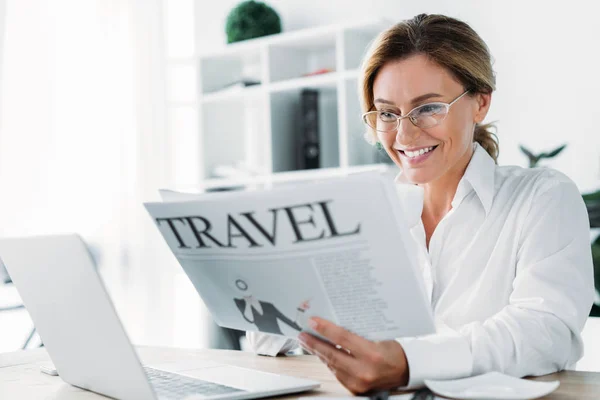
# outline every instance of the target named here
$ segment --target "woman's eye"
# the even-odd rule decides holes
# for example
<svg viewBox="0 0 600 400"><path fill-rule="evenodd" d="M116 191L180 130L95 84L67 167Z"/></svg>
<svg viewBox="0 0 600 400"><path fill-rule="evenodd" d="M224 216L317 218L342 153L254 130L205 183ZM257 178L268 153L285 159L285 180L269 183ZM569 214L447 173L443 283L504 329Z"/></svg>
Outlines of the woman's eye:
<svg viewBox="0 0 600 400"><path fill-rule="evenodd" d="M393 113L384 111L380 111L379 114L379 116L381 120L386 122L393 121L397 119L397 116Z"/></svg>
<svg viewBox="0 0 600 400"><path fill-rule="evenodd" d="M420 107L420 108L416 110L418 115L430 115L437 114L441 112L442 106L435 104L427 104Z"/></svg>

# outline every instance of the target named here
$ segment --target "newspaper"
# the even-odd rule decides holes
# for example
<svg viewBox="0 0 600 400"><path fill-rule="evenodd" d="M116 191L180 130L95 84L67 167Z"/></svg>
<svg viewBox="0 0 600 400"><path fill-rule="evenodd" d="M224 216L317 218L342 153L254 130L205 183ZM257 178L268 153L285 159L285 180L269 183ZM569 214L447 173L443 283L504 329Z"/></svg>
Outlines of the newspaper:
<svg viewBox="0 0 600 400"><path fill-rule="evenodd" d="M382 340L433 333L435 329L431 311L414 253L415 249L392 182L379 173L374 172L260 191L234 191L196 195L167 193L172 201L144 204L147 210L217 323L223 327L295 337L302 331L312 332L306 323L311 316L322 317L370 340Z"/></svg>

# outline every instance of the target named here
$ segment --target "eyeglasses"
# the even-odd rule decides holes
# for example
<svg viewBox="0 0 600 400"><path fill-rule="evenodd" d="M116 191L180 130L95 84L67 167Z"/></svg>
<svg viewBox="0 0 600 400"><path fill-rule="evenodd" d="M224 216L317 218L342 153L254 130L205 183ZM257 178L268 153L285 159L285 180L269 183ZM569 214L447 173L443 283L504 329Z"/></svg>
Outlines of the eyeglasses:
<svg viewBox="0 0 600 400"><path fill-rule="evenodd" d="M389 133L397 130L402 119L408 118L414 126L425 129L433 127L443 122L449 112L450 107L466 94L470 91L468 89L450 103L434 102L421 105L411 110L408 114L401 116L391 112L377 110L364 113L362 117L365 124L371 128L379 132Z"/></svg>

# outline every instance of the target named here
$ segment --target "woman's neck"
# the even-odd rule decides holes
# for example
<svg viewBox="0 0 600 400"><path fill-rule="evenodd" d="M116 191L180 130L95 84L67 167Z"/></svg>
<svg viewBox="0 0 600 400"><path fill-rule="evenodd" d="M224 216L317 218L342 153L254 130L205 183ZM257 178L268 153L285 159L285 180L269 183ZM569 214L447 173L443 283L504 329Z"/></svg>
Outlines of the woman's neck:
<svg viewBox="0 0 600 400"><path fill-rule="evenodd" d="M473 154L473 147L469 145L468 149L460 159L458 163L437 180L421 185L424 189L424 198L422 218L432 221L439 221L451 210L452 206L451 204L455 196L458 185L464 174Z"/></svg>

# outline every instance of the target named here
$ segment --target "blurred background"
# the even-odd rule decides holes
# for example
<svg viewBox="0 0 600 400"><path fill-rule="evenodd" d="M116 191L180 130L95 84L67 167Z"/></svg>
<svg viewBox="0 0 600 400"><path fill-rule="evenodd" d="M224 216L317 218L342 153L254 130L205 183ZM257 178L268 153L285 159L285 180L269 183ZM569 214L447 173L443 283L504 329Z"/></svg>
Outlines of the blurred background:
<svg viewBox="0 0 600 400"><path fill-rule="evenodd" d="M378 32L398 21L422 13L441 13L467 21L490 46L498 83L487 122L496 121L500 143L499 164L553 167L569 175L586 195L592 216L600 198L594 194L600 187L600 129L597 123L600 90L599 3L579 0L556 6L544 1L355 0L267 0L279 23L282 32L247 41L239 28L247 16L242 9L234 10L240 0L3 0L0 5L0 236L10 236L74 231L82 234L91 246L100 273L134 344L186 347L235 347L236 338L217 328L143 208L142 202L158 200L158 188L198 187L209 190L239 186L252 175L291 174L300 169L324 173L386 162L383 155L364 141L357 91L358 66L367 45ZM0 352L39 345L30 320L8 278L0 273ZM590 339L585 342L594 358L600 359L600 344ZM268 11L263 22L269 30L277 25ZM585 331L586 338L600 337L600 327L595 319L596 331ZM593 369L592 356L586 356L581 367ZM590 240L598 245L596 229Z"/></svg>

